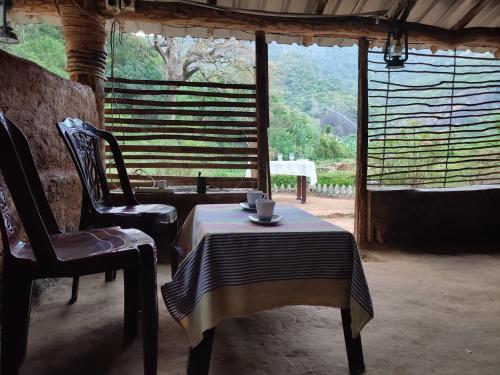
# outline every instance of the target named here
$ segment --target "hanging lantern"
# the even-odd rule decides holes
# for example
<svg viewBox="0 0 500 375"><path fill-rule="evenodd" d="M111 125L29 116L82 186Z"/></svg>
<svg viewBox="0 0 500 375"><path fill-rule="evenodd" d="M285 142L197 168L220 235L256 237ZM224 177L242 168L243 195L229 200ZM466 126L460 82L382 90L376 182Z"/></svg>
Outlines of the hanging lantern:
<svg viewBox="0 0 500 375"><path fill-rule="evenodd" d="M387 36L387 40L384 49L384 61L387 63L386 68L391 69L399 69L404 68L404 62L406 62L408 58L408 34L406 30L398 25L396 25L393 29L389 30Z"/></svg>
<svg viewBox="0 0 500 375"><path fill-rule="evenodd" d="M8 26L7 19L7 11L10 6L10 0L0 0L1 13L0 34L0 42L10 44L18 44L19 42L17 35L13 32L12 28Z"/></svg>

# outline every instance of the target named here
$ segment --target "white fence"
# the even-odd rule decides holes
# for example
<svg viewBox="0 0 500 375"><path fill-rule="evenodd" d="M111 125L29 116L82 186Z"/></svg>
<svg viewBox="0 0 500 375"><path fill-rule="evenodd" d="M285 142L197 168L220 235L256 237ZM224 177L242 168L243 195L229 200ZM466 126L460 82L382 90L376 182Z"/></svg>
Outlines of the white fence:
<svg viewBox="0 0 500 375"><path fill-rule="evenodd" d="M308 189L308 193L310 193L322 196L353 197L355 189L353 185L347 185L349 186L341 185L334 185L319 184L315 184L313 187L309 186ZM271 187L273 192L289 193L296 193L296 185L294 186L281 184L280 186L275 184Z"/></svg>

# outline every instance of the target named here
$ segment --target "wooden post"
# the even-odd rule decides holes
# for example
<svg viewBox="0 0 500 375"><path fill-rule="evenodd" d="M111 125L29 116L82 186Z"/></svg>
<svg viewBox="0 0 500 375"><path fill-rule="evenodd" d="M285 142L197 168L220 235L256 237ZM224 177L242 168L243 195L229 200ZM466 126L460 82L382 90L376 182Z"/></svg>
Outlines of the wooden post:
<svg viewBox="0 0 500 375"><path fill-rule="evenodd" d="M269 116L269 102L268 79L268 46L265 39L265 33L258 30L255 34L255 62L256 66L255 70L256 92L257 126L258 169L258 188L267 194L271 198L271 189L269 165L269 151L268 138Z"/></svg>
<svg viewBox="0 0 500 375"><path fill-rule="evenodd" d="M358 100L357 123L357 147L356 170L355 212L355 234L358 244L362 244L366 242L367 238L367 218L368 208L367 175L368 153L368 41L366 36L358 39Z"/></svg>
<svg viewBox="0 0 500 375"><path fill-rule="evenodd" d="M64 34L66 48L66 52L68 60L66 69L69 73L71 80L79 82L88 86L94 91L95 95L99 124L95 124L100 128L104 128L104 84L107 52L106 51L106 38L107 34L105 29L106 21L104 17L100 15L97 6L97 2L92 0L82 0L78 3L68 0L63 0L58 3L58 7Z"/></svg>

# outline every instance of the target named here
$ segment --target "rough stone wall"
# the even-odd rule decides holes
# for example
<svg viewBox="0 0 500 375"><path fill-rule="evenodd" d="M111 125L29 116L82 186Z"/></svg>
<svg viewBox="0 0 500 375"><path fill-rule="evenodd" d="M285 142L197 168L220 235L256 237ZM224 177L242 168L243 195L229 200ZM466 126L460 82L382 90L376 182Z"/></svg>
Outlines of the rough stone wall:
<svg viewBox="0 0 500 375"><path fill-rule="evenodd" d="M24 133L30 143L34 158L50 203L61 228L66 229L76 229L79 221L81 194L80 182L72 161L56 129L56 123L67 117L78 117L96 123L98 119L94 94L89 87L62 78L51 73L31 62L11 55L0 49L0 110L10 118Z"/></svg>
<svg viewBox="0 0 500 375"><path fill-rule="evenodd" d="M426 245L436 248L449 248L455 250L486 250L500 251L500 187L476 187L460 189L392 190L381 189L369 190L368 207L368 233L371 241L388 245L400 245L407 247Z"/></svg>

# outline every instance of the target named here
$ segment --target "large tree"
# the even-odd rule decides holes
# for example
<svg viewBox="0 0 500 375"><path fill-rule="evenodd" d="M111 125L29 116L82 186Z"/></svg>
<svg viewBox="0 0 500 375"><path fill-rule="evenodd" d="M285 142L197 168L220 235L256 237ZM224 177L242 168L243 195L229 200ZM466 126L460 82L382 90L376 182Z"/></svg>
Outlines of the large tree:
<svg viewBox="0 0 500 375"><path fill-rule="evenodd" d="M253 81L254 61L254 52L252 43L233 39L207 39L167 37L155 35L150 38L152 44L161 56L164 63L164 76L166 80L188 81L199 76L199 80L209 81L236 82L241 83Z"/></svg>

